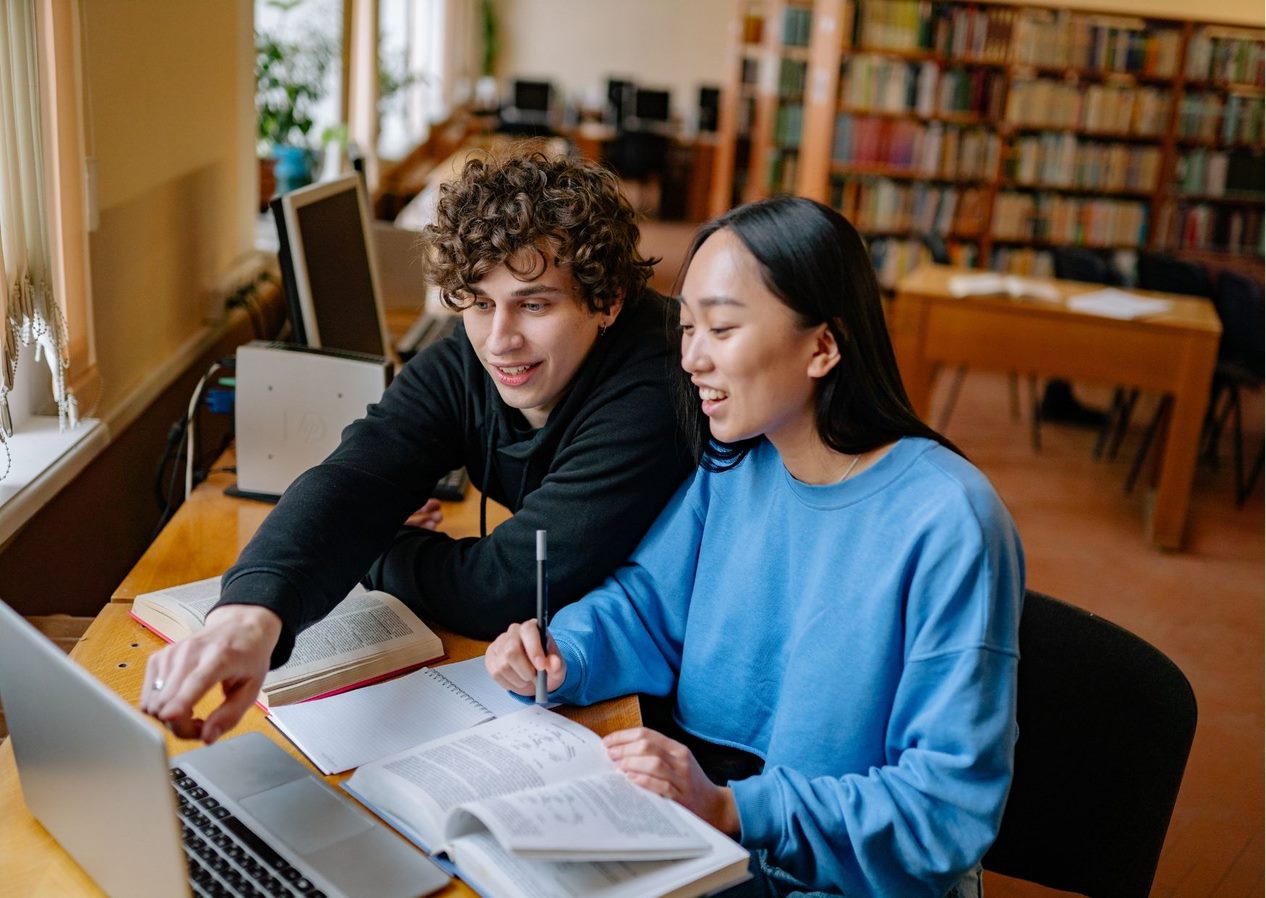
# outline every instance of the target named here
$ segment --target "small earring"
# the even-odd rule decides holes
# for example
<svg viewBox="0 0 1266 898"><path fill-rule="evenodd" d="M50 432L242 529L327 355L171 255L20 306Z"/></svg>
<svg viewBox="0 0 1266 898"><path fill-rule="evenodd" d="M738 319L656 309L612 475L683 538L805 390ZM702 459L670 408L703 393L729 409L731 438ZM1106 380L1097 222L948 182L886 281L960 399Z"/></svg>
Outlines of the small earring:
<svg viewBox="0 0 1266 898"><path fill-rule="evenodd" d="M605 324L600 324L597 334L598 338L602 338L605 334L609 326Z"/></svg>

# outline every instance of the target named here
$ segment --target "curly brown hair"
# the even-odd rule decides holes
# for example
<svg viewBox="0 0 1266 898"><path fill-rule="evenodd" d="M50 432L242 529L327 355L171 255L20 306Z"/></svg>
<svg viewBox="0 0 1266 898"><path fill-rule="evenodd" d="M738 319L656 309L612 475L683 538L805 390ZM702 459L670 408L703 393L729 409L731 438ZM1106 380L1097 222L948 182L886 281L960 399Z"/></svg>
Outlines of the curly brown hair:
<svg viewBox="0 0 1266 898"><path fill-rule="evenodd" d="M527 280L539 276L551 257L555 265L571 272L590 311L604 312L615 299L634 300L646 283L657 260L641 258L637 248L639 233L633 208L620 193L618 181L610 171L594 163L550 155L522 145L507 154L470 159L458 177L440 186L435 219L423 232L429 280L439 288L444 305L458 311L470 303L469 288L502 263L517 277Z"/></svg>

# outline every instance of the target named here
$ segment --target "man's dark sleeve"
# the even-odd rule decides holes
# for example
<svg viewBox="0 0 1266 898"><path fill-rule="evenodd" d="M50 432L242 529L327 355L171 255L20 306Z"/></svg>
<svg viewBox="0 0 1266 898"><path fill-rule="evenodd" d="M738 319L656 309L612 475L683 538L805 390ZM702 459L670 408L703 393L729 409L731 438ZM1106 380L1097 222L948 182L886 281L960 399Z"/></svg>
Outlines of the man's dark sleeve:
<svg viewBox="0 0 1266 898"><path fill-rule="evenodd" d="M297 478L223 578L220 604L252 604L266 607L280 615L284 628L272 660L275 667L288 659L296 633L322 617L344 598L390 541L404 520L425 502L433 486L444 473L462 464L462 400L467 389L462 381L459 345L447 340L412 359L366 416L345 429L340 445L324 462Z"/></svg>
<svg viewBox="0 0 1266 898"><path fill-rule="evenodd" d="M623 389L607 401L596 401L571 438L560 448L539 488L525 498L523 506L485 538L453 539L440 532L401 531L392 547L370 571L370 584L401 598L424 616L472 637L490 639L535 613L535 530L549 530L550 605L560 607L577 599L597 585L627 557L691 468L662 384L647 381Z"/></svg>

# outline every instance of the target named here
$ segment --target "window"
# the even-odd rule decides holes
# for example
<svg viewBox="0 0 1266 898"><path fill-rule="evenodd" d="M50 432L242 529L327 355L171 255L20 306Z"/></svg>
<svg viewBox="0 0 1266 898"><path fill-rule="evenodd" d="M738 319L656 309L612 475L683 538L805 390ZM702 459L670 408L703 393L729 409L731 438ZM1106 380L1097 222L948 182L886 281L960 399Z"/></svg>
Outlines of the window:
<svg viewBox="0 0 1266 898"><path fill-rule="evenodd" d="M6 5L0 24L0 56L8 63L0 76L0 247L4 247L0 267L0 325L9 337L0 347L0 362L13 375L4 445L0 449L0 545L105 444L104 431L95 420L72 427L88 396L87 412L99 390L93 346L87 245L86 178L79 54L79 8L73 0L17 0ZM13 285L31 282L21 302L11 302ZM60 414L44 414L55 403Z"/></svg>
<svg viewBox="0 0 1266 898"><path fill-rule="evenodd" d="M94 374L87 278L86 223L83 208L84 159L79 110L76 7L68 0L21 0L8 6L8 14L0 24L0 48L11 63L0 77L0 239L5 301L6 332L17 331L0 349L0 356L14 377L8 398L8 423L17 431L51 399L57 403L62 424L72 424L77 414L75 387L89 384ZM46 361L48 378L42 377L35 359Z"/></svg>

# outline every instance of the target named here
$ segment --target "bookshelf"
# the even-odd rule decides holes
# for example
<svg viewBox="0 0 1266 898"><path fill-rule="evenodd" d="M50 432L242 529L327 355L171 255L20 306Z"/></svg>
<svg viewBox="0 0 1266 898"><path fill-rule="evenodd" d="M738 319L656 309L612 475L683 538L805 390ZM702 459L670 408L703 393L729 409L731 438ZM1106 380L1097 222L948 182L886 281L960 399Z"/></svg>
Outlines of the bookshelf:
<svg viewBox="0 0 1266 898"><path fill-rule="evenodd" d="M757 82L747 168L714 189L713 210L778 192L796 192L838 207L868 238L882 282L889 285L925 257L921 235L938 234L957 264L1036 274L1051 274L1053 247L1074 245L1106 253L1143 248L1262 257L1263 156L1263 30L1156 17L958 0L826 0L747 3L742 8L765 24L749 77Z"/></svg>
<svg viewBox="0 0 1266 898"><path fill-rule="evenodd" d="M747 187L747 176L751 163L750 156L766 9L766 4L757 0L741 0L735 3L729 26L728 50L718 113L718 136L708 208L709 215L714 217L743 201Z"/></svg>

